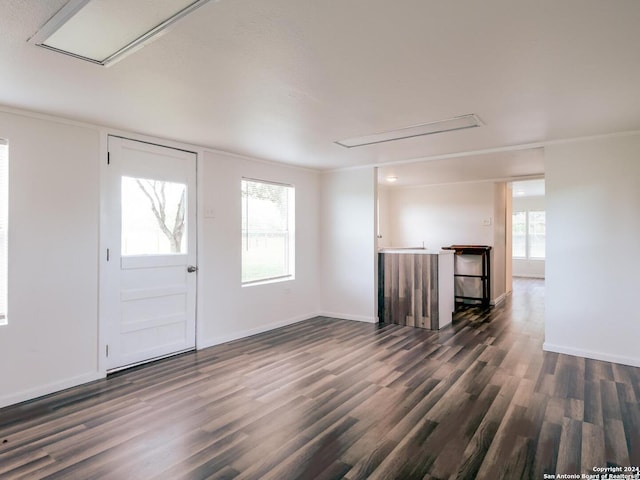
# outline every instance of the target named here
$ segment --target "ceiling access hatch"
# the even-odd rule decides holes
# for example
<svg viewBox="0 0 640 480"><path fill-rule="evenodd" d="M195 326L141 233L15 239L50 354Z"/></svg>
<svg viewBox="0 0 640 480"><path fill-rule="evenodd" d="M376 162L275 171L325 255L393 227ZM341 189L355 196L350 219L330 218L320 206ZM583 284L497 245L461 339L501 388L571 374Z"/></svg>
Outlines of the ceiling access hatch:
<svg viewBox="0 0 640 480"><path fill-rule="evenodd" d="M161 2L153 0L71 0L58 11L29 41L41 47L100 65L107 66L121 59L146 45L173 24L210 0L165 0Z"/></svg>
<svg viewBox="0 0 640 480"><path fill-rule="evenodd" d="M484 124L476 114L468 114L448 119L420 124L389 131L354 137L337 141L335 143L346 148L350 148L375 144L405 139L459 130L482 126Z"/></svg>

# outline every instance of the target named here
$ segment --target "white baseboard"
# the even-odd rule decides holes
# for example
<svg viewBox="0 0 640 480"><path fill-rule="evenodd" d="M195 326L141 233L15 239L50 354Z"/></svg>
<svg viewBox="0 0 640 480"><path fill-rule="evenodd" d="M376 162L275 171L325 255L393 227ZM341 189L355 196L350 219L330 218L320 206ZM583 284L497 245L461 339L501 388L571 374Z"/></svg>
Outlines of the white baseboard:
<svg viewBox="0 0 640 480"><path fill-rule="evenodd" d="M295 317L286 320L275 322L250 329L242 330L225 335L208 338L209 339L198 340L197 345L198 350L225 343L258 334L304 321L322 315L316 312L317 313L308 314Z"/></svg>
<svg viewBox="0 0 640 480"><path fill-rule="evenodd" d="M504 293L498 297L494 300L493 300L489 303L494 306L498 306L504 302L506 298L506 294Z"/></svg>
<svg viewBox="0 0 640 480"><path fill-rule="evenodd" d="M377 323L377 318L364 316L335 313L333 312L315 312L272 323L251 329L234 332L230 334L202 340L197 342L197 350L247 337L304 321L315 317L322 316L371 323ZM23 391L0 396L0 408L5 407L61 391L70 388L107 377L105 372L92 372Z"/></svg>
<svg viewBox="0 0 640 480"><path fill-rule="evenodd" d="M530 278L541 279L545 279L545 274L517 274L513 273L512 276L512 277L517 278Z"/></svg>
<svg viewBox="0 0 640 480"><path fill-rule="evenodd" d="M327 317L356 321L368 323L378 323L378 317L372 317L360 315L355 315L339 313L331 312L321 312L319 315Z"/></svg>
<svg viewBox="0 0 640 480"><path fill-rule="evenodd" d="M609 362L636 367L640 367L640 358L636 357L630 357L606 353L580 349L560 345L550 344L548 342L544 342L542 350L551 352L564 354Z"/></svg>
<svg viewBox="0 0 640 480"><path fill-rule="evenodd" d="M61 391L73 387L104 378L105 374L98 372L93 372L81 375L45 385L23 391L0 396L0 408L5 407Z"/></svg>

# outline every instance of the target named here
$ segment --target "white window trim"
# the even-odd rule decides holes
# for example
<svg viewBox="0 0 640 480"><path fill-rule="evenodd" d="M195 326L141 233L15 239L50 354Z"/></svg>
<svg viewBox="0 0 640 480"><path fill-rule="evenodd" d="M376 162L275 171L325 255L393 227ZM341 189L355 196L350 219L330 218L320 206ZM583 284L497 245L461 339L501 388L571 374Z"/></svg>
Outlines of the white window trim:
<svg viewBox="0 0 640 480"><path fill-rule="evenodd" d="M0 310L0 326L8 325L8 227L8 199L9 183L8 178L9 168L8 164L9 154L8 156L9 146L8 142L4 139L0 138L0 147L4 151L1 158L0 165L0 228L4 233L2 243L0 246L0 264L4 267L0 271L1 278L0 283L5 287L0 290L1 297L0 306L3 306L3 310Z"/></svg>
<svg viewBox="0 0 640 480"><path fill-rule="evenodd" d="M288 274L245 281L241 281L241 287L250 287L295 280L295 185L281 182L272 181L249 177L241 177L241 182L253 182L290 188L290 194L294 198L289 198L287 212L289 229L287 230L289 243L288 248L287 268ZM244 231L244 226L241 226L241 231ZM241 271L243 267L241 262Z"/></svg>
<svg viewBox="0 0 640 480"><path fill-rule="evenodd" d="M516 256L512 254L512 259L539 262L544 262L546 259L546 251L545 253L545 257L530 257L530 252L529 216L530 212L545 212L546 215L546 210L538 208L526 208L512 211L512 216L517 213L525 213L525 256ZM512 236L513 238L513 231Z"/></svg>

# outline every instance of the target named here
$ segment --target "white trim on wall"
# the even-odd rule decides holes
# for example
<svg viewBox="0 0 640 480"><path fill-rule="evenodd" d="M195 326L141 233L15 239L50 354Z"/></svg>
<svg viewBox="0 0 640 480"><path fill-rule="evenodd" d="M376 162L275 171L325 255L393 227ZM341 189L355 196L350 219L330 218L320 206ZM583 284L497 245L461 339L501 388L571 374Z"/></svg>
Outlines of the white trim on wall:
<svg viewBox="0 0 640 480"><path fill-rule="evenodd" d="M275 322L255 328L235 332L232 334L209 338L207 339L197 340L196 349L199 350L255 335L298 323L315 318L322 315L319 313L312 313L314 314L303 315L291 318L286 320Z"/></svg>
<svg viewBox="0 0 640 480"><path fill-rule="evenodd" d="M560 345L544 342L543 347L544 351L563 354L597 360L632 366L635 367L640 367L640 359L621 355L615 355L599 352L568 347Z"/></svg>
<svg viewBox="0 0 640 480"><path fill-rule="evenodd" d="M409 164L435 160L439 160L497 153L517 151L546 147L552 145L559 145L584 142L594 140L632 136L640 134L640 130L626 131L578 137L572 137L564 139L546 140L525 144L507 145L507 146L465 151L422 157L413 158L404 160L388 162L378 163L368 166L383 167L387 166ZM497 179L494 181L535 179L541 177L541 175L532 175L532 176ZM356 166L339 169L328 170L330 171L336 171L353 169L366 168L367 166Z"/></svg>
<svg viewBox="0 0 640 480"><path fill-rule="evenodd" d="M93 372L39 386L35 388L0 396L0 408L35 399L47 395L55 393L70 388L105 378L106 374L99 372Z"/></svg>
<svg viewBox="0 0 640 480"><path fill-rule="evenodd" d="M495 299L490 301L490 305L494 306L498 306L505 302L506 298L506 293L503 293Z"/></svg>
<svg viewBox="0 0 640 480"><path fill-rule="evenodd" d="M323 311L320 314L320 316L339 319L355 321L367 323L378 323L377 317L372 317L360 315L345 314L341 313Z"/></svg>

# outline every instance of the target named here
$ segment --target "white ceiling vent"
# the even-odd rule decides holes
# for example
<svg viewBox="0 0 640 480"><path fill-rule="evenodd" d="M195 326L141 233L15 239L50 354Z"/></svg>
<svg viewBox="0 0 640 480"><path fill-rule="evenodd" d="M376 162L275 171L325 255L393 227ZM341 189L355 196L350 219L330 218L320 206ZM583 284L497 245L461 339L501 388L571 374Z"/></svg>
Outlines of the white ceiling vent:
<svg viewBox="0 0 640 480"><path fill-rule="evenodd" d="M171 25L205 3L209 0L126 0L71 0L50 19L29 41L39 46L97 64L106 66L120 59L145 45Z"/></svg>
<svg viewBox="0 0 640 480"><path fill-rule="evenodd" d="M411 126L395 130L355 137L337 141L335 143L344 147L350 148L386 142L453 131L477 127L484 124L476 114L468 114L448 119Z"/></svg>

